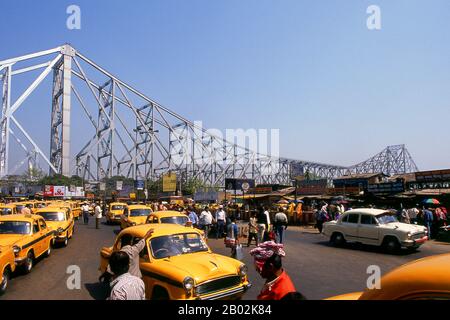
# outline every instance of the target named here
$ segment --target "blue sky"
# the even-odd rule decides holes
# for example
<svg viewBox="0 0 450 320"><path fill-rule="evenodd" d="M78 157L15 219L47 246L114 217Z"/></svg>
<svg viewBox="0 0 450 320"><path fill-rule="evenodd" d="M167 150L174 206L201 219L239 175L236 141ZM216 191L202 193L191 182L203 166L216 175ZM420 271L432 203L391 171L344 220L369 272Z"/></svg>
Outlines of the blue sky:
<svg viewBox="0 0 450 320"><path fill-rule="evenodd" d="M419 1L415 0L342 0L300 1L235 0L85 1L4 1L0 1L0 60L69 43L81 52L167 107L191 120L202 120L206 128L280 128L281 156L344 165L350 165L366 159L389 145L405 143L420 169L450 168L449 122L450 116L450 21L448 17L450 2L446 0ZM366 8L374 3L381 8L382 31L369 31L366 26ZM66 29L66 9L72 3L81 7L82 30ZM27 117L38 117L41 111L37 108L28 111ZM48 126L42 126L42 139L48 139Z"/></svg>

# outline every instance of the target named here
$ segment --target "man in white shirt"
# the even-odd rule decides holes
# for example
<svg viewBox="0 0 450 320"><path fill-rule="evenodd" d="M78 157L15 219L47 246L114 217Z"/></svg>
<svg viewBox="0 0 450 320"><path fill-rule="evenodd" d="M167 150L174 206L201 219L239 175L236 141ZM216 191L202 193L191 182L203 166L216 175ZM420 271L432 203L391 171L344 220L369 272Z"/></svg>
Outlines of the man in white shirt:
<svg viewBox="0 0 450 320"><path fill-rule="evenodd" d="M84 223L85 225L89 223L89 206L87 202L85 202L81 207L82 214Z"/></svg>
<svg viewBox="0 0 450 320"><path fill-rule="evenodd" d="M97 203L95 207L94 213L95 211L96 225L96 229L99 229L100 220L102 217L102 211L101 207L99 203Z"/></svg>
<svg viewBox="0 0 450 320"><path fill-rule="evenodd" d="M128 254L121 251L119 251L112 254L109 262L112 273L113 272L115 279L110 283L111 288L111 292L110 296L107 300L145 300L145 285L143 281L139 277L132 275L127 271L129 271L130 259Z"/></svg>
<svg viewBox="0 0 450 320"><path fill-rule="evenodd" d="M416 207L412 207L414 208L408 209L408 215L410 219L411 224L417 224L417 217L419 213L419 211Z"/></svg>
<svg viewBox="0 0 450 320"><path fill-rule="evenodd" d="M268 230L267 230L268 232L272 230L269 229L271 228L271 224L270 215L267 207L264 207L264 214L266 215L267 219Z"/></svg>
<svg viewBox="0 0 450 320"><path fill-rule="evenodd" d="M208 239L208 237L211 226L213 219L213 217L210 211L209 212L209 207L206 206L202 212L199 219L203 230L205 231L205 238Z"/></svg>
<svg viewBox="0 0 450 320"><path fill-rule="evenodd" d="M221 206L220 204L219 209L216 213L217 230L216 239L218 239L222 237L224 233L224 228L225 224L226 214L224 210L222 204Z"/></svg>

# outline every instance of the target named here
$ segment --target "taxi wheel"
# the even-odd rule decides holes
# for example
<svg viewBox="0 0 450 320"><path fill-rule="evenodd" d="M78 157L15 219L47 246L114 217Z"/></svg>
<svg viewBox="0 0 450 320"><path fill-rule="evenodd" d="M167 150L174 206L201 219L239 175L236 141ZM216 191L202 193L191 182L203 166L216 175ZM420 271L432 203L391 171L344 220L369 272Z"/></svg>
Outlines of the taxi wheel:
<svg viewBox="0 0 450 320"><path fill-rule="evenodd" d="M50 241L49 246L47 250L44 255L45 257L49 257L51 253L52 244Z"/></svg>
<svg viewBox="0 0 450 320"><path fill-rule="evenodd" d="M5 268L4 272L3 273L3 279L1 283L0 284L0 295L3 295L5 293L8 286L10 277L10 273L8 269Z"/></svg>
<svg viewBox="0 0 450 320"><path fill-rule="evenodd" d="M34 256L32 252L30 250L27 255L24 266L23 265L23 270L26 274L30 273L33 267L34 263Z"/></svg>
<svg viewBox="0 0 450 320"><path fill-rule="evenodd" d="M70 239L66 236L63 243L63 246L66 247L68 246L68 239Z"/></svg>

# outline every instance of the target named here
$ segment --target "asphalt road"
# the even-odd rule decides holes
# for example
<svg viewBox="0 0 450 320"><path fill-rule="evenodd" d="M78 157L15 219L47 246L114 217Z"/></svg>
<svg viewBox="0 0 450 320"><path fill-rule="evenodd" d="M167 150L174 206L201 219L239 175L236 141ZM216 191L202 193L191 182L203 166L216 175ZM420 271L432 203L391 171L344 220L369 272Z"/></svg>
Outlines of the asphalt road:
<svg viewBox="0 0 450 320"><path fill-rule="evenodd" d="M284 267L292 279L298 291L302 292L308 299L321 299L340 294L364 290L368 276L366 272L369 265L378 265L383 274L407 262L427 256L450 252L450 244L438 243L431 241L422 246L417 252L410 253L406 252L396 255L385 254L378 248L354 245L348 245L343 248L332 247L316 230L292 227L287 230L285 245L286 257L283 261ZM99 230L95 230L94 219L90 219L90 224L86 227L80 220L76 224L76 231L67 248L55 248L49 258L39 260L30 274L26 275L15 274L5 295L0 299L27 300L37 299L80 300L103 299L105 295L104 287L98 284L99 251L103 247L112 245L119 227L102 224ZM252 258L247 254L250 248L244 247L245 254L244 261L249 267L249 277L253 285L243 298L251 300L256 298L264 282L254 269ZM79 266L81 273L81 289L68 290L67 281L70 276L67 272L68 266ZM223 240L210 239L209 244L214 251L226 255L230 255L230 249L224 247Z"/></svg>

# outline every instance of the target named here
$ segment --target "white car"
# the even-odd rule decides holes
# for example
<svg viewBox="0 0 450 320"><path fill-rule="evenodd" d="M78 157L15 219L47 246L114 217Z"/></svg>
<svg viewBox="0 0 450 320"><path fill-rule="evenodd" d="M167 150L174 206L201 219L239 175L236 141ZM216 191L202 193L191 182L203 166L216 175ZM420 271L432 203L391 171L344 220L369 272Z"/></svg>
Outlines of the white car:
<svg viewBox="0 0 450 320"><path fill-rule="evenodd" d="M337 246L342 245L346 242L356 242L370 245L383 246L388 252L394 252L403 247L408 248L415 249L419 247L428 239L427 230L424 226L402 223L398 222L397 218L389 211L376 209L355 209L346 212L336 221L327 222L323 224L322 234L331 240L329 241Z"/></svg>

